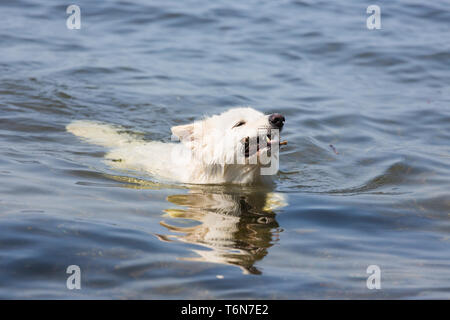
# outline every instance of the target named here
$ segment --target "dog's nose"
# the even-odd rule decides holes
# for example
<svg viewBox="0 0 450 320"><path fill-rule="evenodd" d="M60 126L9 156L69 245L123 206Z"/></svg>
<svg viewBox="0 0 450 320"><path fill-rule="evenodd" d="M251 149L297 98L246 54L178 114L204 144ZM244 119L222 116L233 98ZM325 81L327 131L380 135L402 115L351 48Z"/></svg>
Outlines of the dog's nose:
<svg viewBox="0 0 450 320"><path fill-rule="evenodd" d="M269 120L270 124L280 129L283 127L285 120L284 116L278 113L275 113L269 116Z"/></svg>

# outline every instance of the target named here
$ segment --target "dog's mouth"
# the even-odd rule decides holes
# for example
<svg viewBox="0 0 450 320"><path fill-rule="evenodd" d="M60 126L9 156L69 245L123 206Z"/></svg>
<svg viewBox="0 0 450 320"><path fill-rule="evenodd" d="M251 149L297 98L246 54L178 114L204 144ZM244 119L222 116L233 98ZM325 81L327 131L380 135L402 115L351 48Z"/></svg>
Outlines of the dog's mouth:
<svg viewBox="0 0 450 320"><path fill-rule="evenodd" d="M250 137L247 137L243 139L245 154L246 159L255 153L259 155L260 151L264 150L266 148L269 153L271 150L271 146L275 144L277 144L280 146L287 145L287 140L281 141L278 139L276 139L269 133L264 136L258 136L255 138L250 139ZM256 140L256 150L251 150L250 147L250 142ZM260 138L264 138L263 137L265 138L265 145L261 146L260 142Z"/></svg>

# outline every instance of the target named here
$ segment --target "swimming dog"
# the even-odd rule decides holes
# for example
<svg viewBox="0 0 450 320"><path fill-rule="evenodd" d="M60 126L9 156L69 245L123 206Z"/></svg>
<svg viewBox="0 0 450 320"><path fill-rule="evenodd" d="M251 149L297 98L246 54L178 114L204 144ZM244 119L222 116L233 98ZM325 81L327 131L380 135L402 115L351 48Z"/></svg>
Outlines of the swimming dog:
<svg viewBox="0 0 450 320"><path fill-rule="evenodd" d="M279 146L288 143L279 141L279 134L283 128L285 121L285 117L278 113L267 115L249 107L242 107L228 110L219 115L214 115L192 123L172 127L172 140L179 140L180 143L167 143L156 141L146 141L132 134L123 132L120 127L92 121L82 120L75 121L66 126L67 131L86 140L91 143L103 146L110 149L105 158L110 165L116 168L121 169L142 171L161 178L191 184L256 184L269 182L278 169L278 156Z"/></svg>

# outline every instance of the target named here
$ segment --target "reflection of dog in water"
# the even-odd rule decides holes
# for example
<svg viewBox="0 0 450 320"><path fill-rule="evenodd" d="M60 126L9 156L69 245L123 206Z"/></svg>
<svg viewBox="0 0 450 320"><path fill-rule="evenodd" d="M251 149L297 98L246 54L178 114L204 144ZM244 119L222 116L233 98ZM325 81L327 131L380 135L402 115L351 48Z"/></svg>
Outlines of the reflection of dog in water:
<svg viewBox="0 0 450 320"><path fill-rule="evenodd" d="M258 261L264 258L267 254L267 250L278 240L279 226L275 218L274 210L286 205L283 195L276 193L267 193L260 191L246 192L239 189L235 192L207 191L199 189L193 189L189 193L169 196L167 201L185 208L181 209L165 209L167 218L174 218L173 222L169 223L162 221L161 224L176 235L157 235L161 241L180 241L203 246L208 250L198 249L192 249L199 257L181 258L185 260L237 265L246 273L257 274L262 273L253 265ZM189 219L200 223L193 226L182 226L183 219Z"/></svg>

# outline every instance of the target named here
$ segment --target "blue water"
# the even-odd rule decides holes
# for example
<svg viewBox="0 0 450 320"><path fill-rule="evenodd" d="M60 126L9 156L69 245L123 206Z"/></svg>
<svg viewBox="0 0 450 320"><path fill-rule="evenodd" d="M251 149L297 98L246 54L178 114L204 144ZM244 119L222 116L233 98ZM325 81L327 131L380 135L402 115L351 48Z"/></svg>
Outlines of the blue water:
<svg viewBox="0 0 450 320"><path fill-rule="evenodd" d="M68 3L55 0L3 0L0 9L0 298L89 298L146 299L225 298L248 299L371 298L406 299L450 298L450 1L285 1L198 1L74 1L81 9L81 30L68 30L66 24ZM90 119L120 125L151 140L170 141L170 127L245 104L267 113L280 112L287 118L282 137L290 141L281 154L280 170L274 188L168 185L146 174L115 171L102 161L107 149L85 143L64 130L66 125L76 119ZM381 7L381 29L368 30L366 8L373 3ZM67 290L67 266L78 265L81 270L81 290ZM368 265L377 265L381 271L381 289L367 289Z"/></svg>

